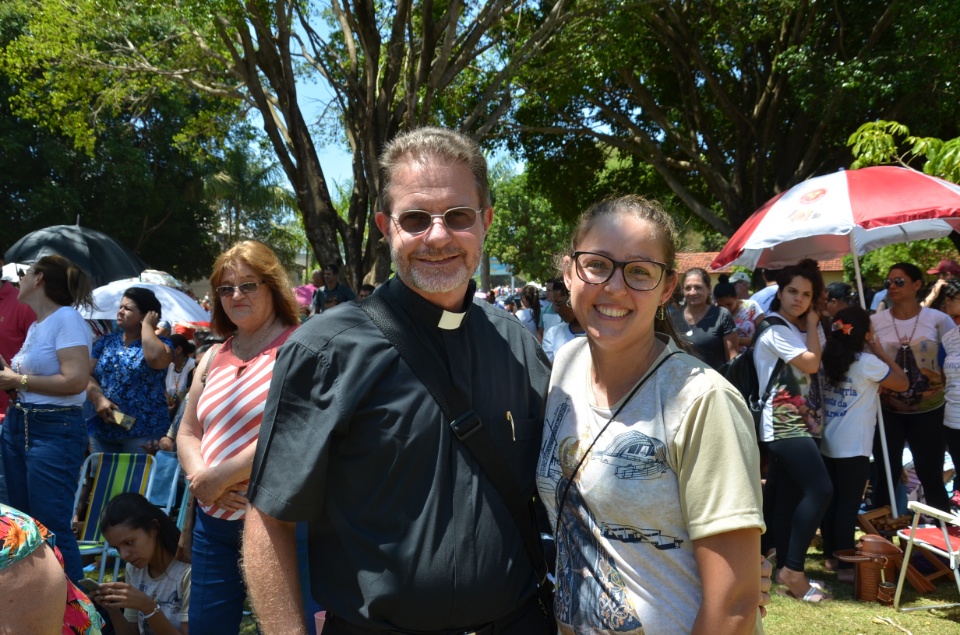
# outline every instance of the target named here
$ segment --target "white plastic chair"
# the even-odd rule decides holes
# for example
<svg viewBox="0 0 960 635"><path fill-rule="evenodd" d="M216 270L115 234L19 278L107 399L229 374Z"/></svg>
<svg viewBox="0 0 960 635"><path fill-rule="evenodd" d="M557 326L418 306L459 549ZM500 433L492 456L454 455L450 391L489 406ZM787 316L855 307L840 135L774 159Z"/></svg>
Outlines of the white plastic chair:
<svg viewBox="0 0 960 635"><path fill-rule="evenodd" d="M936 609L960 606L960 602L957 603L901 608L899 603L910 557L914 545L947 559L960 594L960 571L957 566L960 561L960 515L946 513L940 510L912 500L907 507L915 513L911 528L899 530L897 533L901 540L907 542L904 558L904 564L901 568L894 600L894 610L905 611ZM931 526L918 527L921 514L936 519L936 524Z"/></svg>

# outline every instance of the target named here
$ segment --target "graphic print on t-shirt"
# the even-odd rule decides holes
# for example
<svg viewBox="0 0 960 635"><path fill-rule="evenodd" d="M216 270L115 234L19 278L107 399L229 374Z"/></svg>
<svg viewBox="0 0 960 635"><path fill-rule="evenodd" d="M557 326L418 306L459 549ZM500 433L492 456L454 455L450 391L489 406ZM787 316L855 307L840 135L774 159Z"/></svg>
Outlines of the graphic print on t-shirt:
<svg viewBox="0 0 960 635"><path fill-rule="evenodd" d="M781 370L775 384L771 400L773 417L774 437L778 439L812 436L817 437L821 436L823 421L821 379L820 374L808 374L787 363Z"/></svg>
<svg viewBox="0 0 960 635"><path fill-rule="evenodd" d="M603 549L601 541L647 544L658 550L678 549L684 540L666 535L659 529L598 521L582 496L578 486L579 477L589 466L596 470L598 462L605 465L606 478L625 480L657 480L669 469L666 460L666 446L661 440L637 431L628 431L618 435L602 449L593 451L569 482L589 442L569 436L559 441L558 461L551 461L550 471L559 475L555 497L556 506L564 505L560 512L557 544L558 558L558 575L566 581L557 589L556 612L563 633L567 624L576 633L602 631L639 635L645 632L613 558Z"/></svg>
<svg viewBox="0 0 960 635"><path fill-rule="evenodd" d="M898 402L902 411L908 411L917 407L920 403L925 393L930 390L930 382L920 369L913 348L909 346L902 346L897 349L895 361L904 371L908 378L910 385L907 391L899 392L887 391L887 402Z"/></svg>

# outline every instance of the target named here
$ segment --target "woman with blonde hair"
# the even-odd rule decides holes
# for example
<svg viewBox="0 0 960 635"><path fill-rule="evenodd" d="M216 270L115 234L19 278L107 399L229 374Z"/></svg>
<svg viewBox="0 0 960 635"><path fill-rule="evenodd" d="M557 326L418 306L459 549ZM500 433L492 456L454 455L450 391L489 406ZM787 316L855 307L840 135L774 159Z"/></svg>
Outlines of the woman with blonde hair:
<svg viewBox="0 0 960 635"><path fill-rule="evenodd" d="M198 501L192 545L192 584L189 623L192 634L238 632L246 593L239 565L246 493L265 403L278 349L300 323L297 304L281 263L270 249L257 241L242 241L218 257L210 279L213 301L211 327L216 334L228 337L222 346L210 349L198 363L177 437L178 454L192 493Z"/></svg>

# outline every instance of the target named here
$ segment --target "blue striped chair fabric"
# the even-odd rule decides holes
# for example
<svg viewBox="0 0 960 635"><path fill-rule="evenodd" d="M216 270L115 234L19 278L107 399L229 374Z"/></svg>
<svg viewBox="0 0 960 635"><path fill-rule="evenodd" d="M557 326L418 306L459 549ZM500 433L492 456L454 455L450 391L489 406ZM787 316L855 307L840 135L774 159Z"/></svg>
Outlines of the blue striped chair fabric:
<svg viewBox="0 0 960 635"><path fill-rule="evenodd" d="M107 503L117 494L125 492L134 492L145 493L155 458L148 454L124 454L96 453L89 456L83 465L75 498L74 510L79 508L87 480L91 478L86 510L82 519L78 542L82 556L102 555L98 581L103 582L105 570L107 546L100 529L100 517ZM119 559L115 567L115 577L119 567Z"/></svg>

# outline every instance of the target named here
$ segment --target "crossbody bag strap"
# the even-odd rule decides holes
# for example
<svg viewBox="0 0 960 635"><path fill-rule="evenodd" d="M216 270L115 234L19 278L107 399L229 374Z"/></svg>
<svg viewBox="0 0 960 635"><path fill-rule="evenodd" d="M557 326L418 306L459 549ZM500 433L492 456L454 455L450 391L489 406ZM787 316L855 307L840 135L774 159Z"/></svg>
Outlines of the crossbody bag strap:
<svg viewBox="0 0 960 635"><path fill-rule="evenodd" d="M428 363L413 346L413 340L400 324L398 316L381 292L373 294L358 304L377 326L433 397L448 420L457 439L466 446L489 479L506 505L518 527L537 577L538 591L542 604L546 605L552 589L547 576L549 570L544 555L535 513L535 498L532 492L527 496L518 490L515 480L501 460L495 446L483 429L483 422L473 409L469 397L456 387L449 377L439 372L435 366ZM452 404L459 404L465 411L456 411Z"/></svg>
<svg viewBox="0 0 960 635"><path fill-rule="evenodd" d="M647 372L622 401L620 405L596 435L579 460L569 478L559 501L557 512L558 525L567 496L576 476L598 440L624 408L628 404L647 381L649 379L654 376L655 372L674 355L678 354L679 351L672 351L662 358Z"/></svg>

